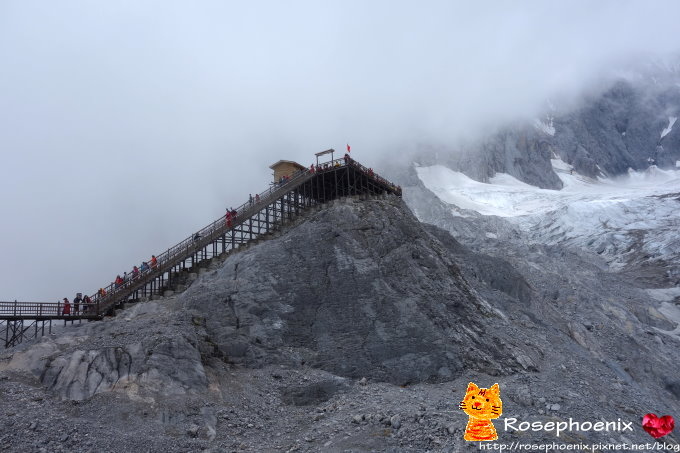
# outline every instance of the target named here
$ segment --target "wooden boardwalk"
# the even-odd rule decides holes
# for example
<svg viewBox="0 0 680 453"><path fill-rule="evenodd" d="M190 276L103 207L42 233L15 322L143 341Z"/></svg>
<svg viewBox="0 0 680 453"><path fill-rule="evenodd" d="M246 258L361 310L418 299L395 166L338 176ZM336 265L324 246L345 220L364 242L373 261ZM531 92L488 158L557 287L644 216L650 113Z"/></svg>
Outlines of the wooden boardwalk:
<svg viewBox="0 0 680 453"><path fill-rule="evenodd" d="M230 218L221 217L172 247L156 255L157 261L155 265L117 285L113 283L104 287L104 295L97 292L90 296L92 304L68 315L63 315L63 304L52 302L0 302L0 338L4 338L6 347L14 346L24 339L44 335L46 326L50 332L53 320L71 321L96 320L113 313L115 309L128 301L158 295L181 284L191 268L215 257L238 250L241 246L262 238L294 219L308 208L342 197L364 195L392 194L401 197L401 188L393 184L362 165L347 157L319 164L313 169L300 170L284 182L275 184L235 209L236 214Z"/></svg>

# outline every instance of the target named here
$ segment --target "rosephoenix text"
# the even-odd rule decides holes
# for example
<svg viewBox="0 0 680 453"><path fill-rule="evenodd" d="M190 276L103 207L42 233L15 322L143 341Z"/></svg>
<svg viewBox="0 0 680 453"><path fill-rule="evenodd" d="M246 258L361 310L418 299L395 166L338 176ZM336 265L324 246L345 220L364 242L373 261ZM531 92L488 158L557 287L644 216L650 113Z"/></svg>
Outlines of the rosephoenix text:
<svg viewBox="0 0 680 453"><path fill-rule="evenodd" d="M633 431L633 422L623 421L619 418L617 421L607 422L600 421L594 422L587 421L583 422L578 422L569 417L568 421L558 422L551 421L545 422L539 421L529 422L525 421L519 422L517 418L504 418L504 427L505 431L511 430L518 431L544 431L548 432L555 431L555 434L558 438L562 432L569 431L577 431L586 432L593 431L597 432L606 431L616 431L620 432Z"/></svg>

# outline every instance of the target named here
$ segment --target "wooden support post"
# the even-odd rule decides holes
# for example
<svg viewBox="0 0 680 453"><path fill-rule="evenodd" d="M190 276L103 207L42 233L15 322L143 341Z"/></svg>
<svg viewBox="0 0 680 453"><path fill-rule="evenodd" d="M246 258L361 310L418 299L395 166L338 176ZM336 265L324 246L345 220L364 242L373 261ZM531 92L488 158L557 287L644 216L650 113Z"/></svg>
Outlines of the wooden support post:
<svg viewBox="0 0 680 453"><path fill-rule="evenodd" d="M337 169L334 168L333 172L334 178L334 189L333 198L338 198L338 173Z"/></svg>
<svg viewBox="0 0 680 453"><path fill-rule="evenodd" d="M285 210L284 202L284 198L283 197L279 199L280 203L280 222L282 226L284 224Z"/></svg>
<svg viewBox="0 0 680 453"><path fill-rule="evenodd" d="M269 232L269 205L266 205L264 209L264 224L265 230L268 234Z"/></svg>

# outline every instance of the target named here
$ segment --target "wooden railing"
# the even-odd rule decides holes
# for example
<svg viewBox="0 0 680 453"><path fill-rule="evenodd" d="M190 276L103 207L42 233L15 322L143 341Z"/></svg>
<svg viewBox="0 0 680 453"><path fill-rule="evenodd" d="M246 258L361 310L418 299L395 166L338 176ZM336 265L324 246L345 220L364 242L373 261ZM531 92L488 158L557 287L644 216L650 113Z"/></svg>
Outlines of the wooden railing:
<svg viewBox="0 0 680 453"><path fill-rule="evenodd" d="M49 318L60 318L64 316L79 317L96 317L99 313L99 307L97 303L83 304L79 304L79 310L76 312L74 304L70 304L70 314L64 315L64 304L61 302L17 302L19 301L10 302L0 301L0 319L18 319L22 318L26 319Z"/></svg>
<svg viewBox="0 0 680 453"><path fill-rule="evenodd" d="M240 225L250 217L285 194L305 182L313 176L315 172L305 169L295 173L283 183L276 183L235 209L236 214L228 225L225 215L221 217L164 252L156 256L157 262L155 266L151 266L146 270L135 275L128 274L128 278L120 284L112 283L104 288L105 296L96 293L90 297L93 301L101 304L101 312L106 313L117 300L121 298L123 294L130 294L153 279L163 274L179 263L232 229Z"/></svg>
<svg viewBox="0 0 680 453"><path fill-rule="evenodd" d="M249 218L310 179L316 174L334 170L346 166L352 167L379 183L401 197L401 188L376 174L369 168L348 157L345 157L317 165L314 170L306 169L300 170L281 183L274 183L266 190L258 194L235 209L236 213L228 224L225 215L219 218L197 232L156 256L156 264L135 274L129 273L127 279L120 284L112 283L104 287L104 294L96 293L90 296L92 303L88 305L82 304L78 313L74 313L74 305L71 303L71 314L63 315L64 303L16 302L0 302L0 317L28 318L33 317L97 317L106 314L117 302L170 270L179 263L216 240L230 230L242 224Z"/></svg>

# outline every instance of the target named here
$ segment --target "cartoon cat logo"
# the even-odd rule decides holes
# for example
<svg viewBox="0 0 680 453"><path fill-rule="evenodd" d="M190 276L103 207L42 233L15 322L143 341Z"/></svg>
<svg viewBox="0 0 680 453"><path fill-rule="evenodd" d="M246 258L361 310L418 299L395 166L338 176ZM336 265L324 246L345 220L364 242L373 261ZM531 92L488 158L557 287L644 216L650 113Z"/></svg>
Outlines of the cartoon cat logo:
<svg viewBox="0 0 680 453"><path fill-rule="evenodd" d="M500 398L500 389L497 383L488 389L484 388L480 388L470 381L463 401L458 405L469 417L465 432L464 439L467 441L493 441L499 439L496 430L491 420L500 417L502 413L502 402Z"/></svg>

